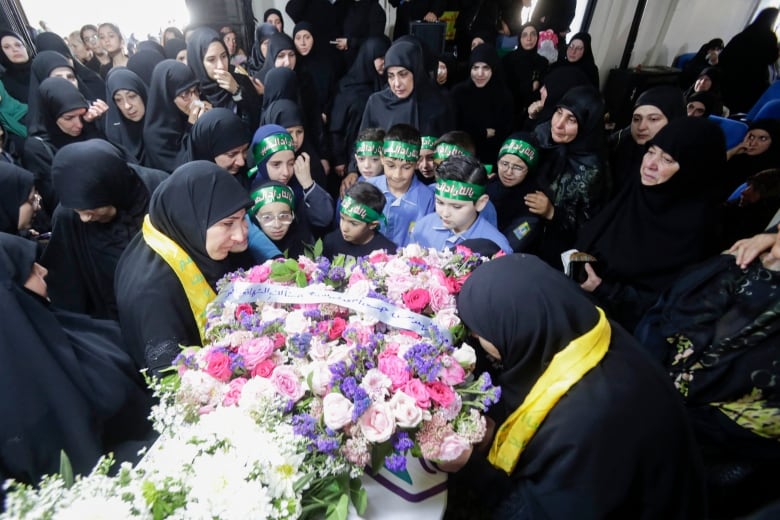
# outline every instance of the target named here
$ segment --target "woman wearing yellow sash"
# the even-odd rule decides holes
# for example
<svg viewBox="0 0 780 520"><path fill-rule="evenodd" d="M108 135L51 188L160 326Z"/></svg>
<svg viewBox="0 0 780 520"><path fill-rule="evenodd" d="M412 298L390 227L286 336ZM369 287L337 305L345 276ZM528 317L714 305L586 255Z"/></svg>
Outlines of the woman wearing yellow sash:
<svg viewBox="0 0 780 520"><path fill-rule="evenodd" d="M215 296L216 282L229 271L252 265L251 259L247 254L247 222L244 217L251 202L246 192L229 173L212 162L194 161L177 168L154 192L141 231L127 247L118 264L115 280L120 325L131 355L139 367L147 367L154 373L169 366L180 350L178 345L201 345L206 315L206 306Z"/></svg>
<svg viewBox="0 0 780 520"><path fill-rule="evenodd" d="M623 519L695 519L704 517L704 490L701 465L684 409L670 384L623 329L613 323L580 292L577 285L535 257L516 254L500 258L479 267L465 283L458 299L459 314L493 362L490 369L503 390L500 402L491 411L497 428L490 428L484 452L476 448L464 468L451 478L450 512L461 511L461 499L475 502L477 515L452 514L448 518L485 518L516 519Z"/></svg>

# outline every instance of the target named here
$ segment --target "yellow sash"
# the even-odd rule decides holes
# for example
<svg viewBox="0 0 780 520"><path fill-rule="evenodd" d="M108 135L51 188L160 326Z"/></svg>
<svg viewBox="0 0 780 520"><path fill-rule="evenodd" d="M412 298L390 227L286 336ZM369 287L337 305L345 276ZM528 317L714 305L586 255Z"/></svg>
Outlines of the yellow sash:
<svg viewBox="0 0 780 520"><path fill-rule="evenodd" d="M492 465L503 470L509 475L513 473L522 452L548 414L562 396L589 371L598 364L607 352L611 337L611 328L602 310L598 307L599 321L590 331L572 341L562 350L556 354L548 367L536 382L522 403L499 428L492 445L488 458Z"/></svg>
<svg viewBox="0 0 780 520"><path fill-rule="evenodd" d="M204 339L207 305L216 298L216 294L191 258L181 247L168 237L160 232L152 225L148 215L146 215L142 227L143 238L150 248L163 258L177 276L184 290L197 325L201 339Z"/></svg>

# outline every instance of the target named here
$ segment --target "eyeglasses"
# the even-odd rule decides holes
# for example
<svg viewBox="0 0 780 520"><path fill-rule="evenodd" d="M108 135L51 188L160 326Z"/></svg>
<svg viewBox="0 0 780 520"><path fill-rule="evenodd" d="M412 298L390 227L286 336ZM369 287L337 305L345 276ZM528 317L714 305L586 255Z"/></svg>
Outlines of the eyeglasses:
<svg viewBox="0 0 780 520"><path fill-rule="evenodd" d="M28 198L26 202L30 204L35 210L40 209L41 205L41 196L39 193L35 192Z"/></svg>
<svg viewBox="0 0 780 520"><path fill-rule="evenodd" d="M277 222L281 225L285 226L290 225L294 220L294 214L290 212L284 212L275 215L270 213L262 214L257 214L256 219L262 224L269 225L275 222Z"/></svg>
<svg viewBox="0 0 780 520"><path fill-rule="evenodd" d="M84 40L87 42L96 42L100 39L99 38L97 34L93 34L93 35L85 37Z"/></svg>
<svg viewBox="0 0 780 520"><path fill-rule="evenodd" d="M772 138L768 135L757 135L748 133L746 137L747 141L753 142L753 141L757 140L761 142L766 142L770 140Z"/></svg>
<svg viewBox="0 0 780 520"><path fill-rule="evenodd" d="M178 95L177 97L182 99L183 100L188 100L193 96L199 96L199 89L196 87L191 87L191 88L179 94Z"/></svg>
<svg viewBox="0 0 780 520"><path fill-rule="evenodd" d="M518 174L522 174L527 171L527 167L521 165L513 164L505 160L499 160L498 163L499 168L506 170L507 169L511 169L512 172Z"/></svg>
<svg viewBox="0 0 780 520"><path fill-rule="evenodd" d="M583 51L584 51L584 47L582 46L576 46L570 45L568 48L573 51L578 51L576 52Z"/></svg>

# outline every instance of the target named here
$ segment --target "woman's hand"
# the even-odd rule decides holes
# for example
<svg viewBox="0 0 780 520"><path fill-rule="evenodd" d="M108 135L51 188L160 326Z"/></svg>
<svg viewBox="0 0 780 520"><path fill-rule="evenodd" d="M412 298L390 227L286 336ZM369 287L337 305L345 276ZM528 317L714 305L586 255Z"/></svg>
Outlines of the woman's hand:
<svg viewBox="0 0 780 520"><path fill-rule="evenodd" d="M541 111L544 105L540 99L531 103L528 108L528 114L529 118L534 119Z"/></svg>
<svg viewBox="0 0 780 520"><path fill-rule="evenodd" d="M593 292L602 284L602 280L595 272L590 263L585 263L584 268L588 276L587 278L580 286L582 289L588 292Z"/></svg>
<svg viewBox="0 0 780 520"><path fill-rule="evenodd" d="M225 70L216 70L214 73L216 77L216 81L219 87L227 91L232 95L236 95L239 90L239 86L237 82L230 72Z"/></svg>
<svg viewBox="0 0 780 520"><path fill-rule="evenodd" d="M343 51L349 50L348 49L348 39L346 38L337 38L333 41L337 42L335 44L336 49Z"/></svg>
<svg viewBox="0 0 780 520"><path fill-rule="evenodd" d="M83 121L88 123L94 121L100 117L108 111L108 105L102 100L98 99L93 102L82 117Z"/></svg>
<svg viewBox="0 0 780 520"><path fill-rule="evenodd" d="M304 190L310 189L314 183L311 175L310 164L310 157L308 153L304 152L295 160L294 167L294 174L297 179Z"/></svg>
<svg viewBox="0 0 780 520"><path fill-rule="evenodd" d="M429 22L434 22L438 21L438 18L436 14L432 12L427 12L423 18L424 21Z"/></svg>
<svg viewBox="0 0 780 520"><path fill-rule="evenodd" d="M725 252L735 256L737 265L741 268L744 269L755 259L762 253L771 249L776 239L776 234L766 233L762 233L750 238L739 240Z"/></svg>
<svg viewBox="0 0 780 520"><path fill-rule="evenodd" d="M729 160L736 155L742 154L747 151L747 144L743 141L736 146L728 150L726 156L727 160Z"/></svg>
<svg viewBox="0 0 780 520"><path fill-rule="evenodd" d="M190 104L190 111L188 121L190 124L194 124L202 115L212 108L212 104L207 101L204 101L197 99Z"/></svg>
<svg viewBox="0 0 780 520"><path fill-rule="evenodd" d="M491 128L487 128L486 131L486 136L487 138L491 138L495 137L496 134L495 129Z"/></svg>
<svg viewBox="0 0 780 520"><path fill-rule="evenodd" d="M524 197L524 201L530 212L539 215L545 219L550 220L553 218L555 209L548 197L542 191L537 191L528 194Z"/></svg>
<svg viewBox="0 0 780 520"><path fill-rule="evenodd" d="M340 196L343 197L347 190L353 186L357 182L359 175L355 172L350 172L344 176L340 186Z"/></svg>
<svg viewBox="0 0 780 520"><path fill-rule="evenodd" d="M258 79L254 77L250 77L251 81L258 95L263 96L264 94L264 84Z"/></svg>

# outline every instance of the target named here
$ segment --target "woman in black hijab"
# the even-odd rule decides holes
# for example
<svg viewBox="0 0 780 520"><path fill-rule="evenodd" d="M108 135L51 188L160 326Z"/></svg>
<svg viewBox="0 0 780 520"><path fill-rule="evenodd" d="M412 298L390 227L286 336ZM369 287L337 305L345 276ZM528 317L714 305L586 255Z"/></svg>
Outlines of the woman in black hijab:
<svg viewBox="0 0 780 520"><path fill-rule="evenodd" d="M751 122L748 126L748 130L742 142L727 152L727 171L724 188L724 198L732 194L734 190L745 182L750 177L762 171L780 166L780 121L773 119L762 119Z"/></svg>
<svg viewBox="0 0 780 520"><path fill-rule="evenodd" d="M670 384L625 331L606 318L573 283L535 257L515 254L493 260L477 268L464 284L457 301L459 315L497 366L493 380L501 386L501 401L489 411L498 427L488 456L475 452L464 469L452 476L450 496L475 502L480 517L505 518L588 518L685 519L705 517L704 486L701 465L684 409Z"/></svg>
<svg viewBox="0 0 780 520"><path fill-rule="evenodd" d="M96 112L79 91L70 81L57 77L44 79L39 88L40 125L30 128L31 134L25 143L23 164L36 175L36 187L41 195L43 207L48 215L52 215L59 200L51 181L51 165L57 151L67 144L102 137L102 133L94 123Z"/></svg>
<svg viewBox="0 0 780 520"><path fill-rule="evenodd" d="M180 351L180 345L202 345L206 314L206 305L215 298L216 283L225 274L238 267L247 267L253 262L242 254L247 248L247 223L244 217L251 202L247 193L226 171L212 162L194 161L180 167L158 187L152 196L142 230L131 242L121 257L116 271L115 288L122 331L131 356L139 368L148 367L155 374L168 367Z"/></svg>
<svg viewBox="0 0 780 520"><path fill-rule="evenodd" d="M174 38L165 42L164 49L164 57L167 59L173 59L179 61L187 62L187 44L184 39L178 38Z"/></svg>
<svg viewBox="0 0 780 520"><path fill-rule="evenodd" d="M35 41L36 50L40 53L47 50L57 52L66 58L77 77L79 81L86 88L85 97L91 100L102 99L105 94L105 83L98 73L94 72L76 59L74 57L69 47L63 38L56 34L51 32L42 32L36 36Z"/></svg>
<svg viewBox="0 0 780 520"><path fill-rule="evenodd" d="M10 95L19 101L26 104L29 96L29 88L32 60L23 39L17 34L8 30L0 30L0 59L0 63L4 70L1 78L4 86Z"/></svg>
<svg viewBox="0 0 780 520"><path fill-rule="evenodd" d="M386 83L383 76L384 66L384 57L391 44L387 37L368 38L361 47L355 60L347 72L339 81L330 116L329 130L331 135L331 146L335 164L345 166L349 163L351 156L351 151L357 138L365 105L370 95L382 89ZM375 65L381 58L380 69Z"/></svg>
<svg viewBox="0 0 780 520"><path fill-rule="evenodd" d="M456 113L456 126L459 130L466 131L473 139L475 146L475 156L484 164L490 164L495 160L500 146L513 127L513 98L506 85L495 48L488 44L482 44L473 48L469 58L470 78L455 86L451 91L451 97Z"/></svg>
<svg viewBox="0 0 780 520"><path fill-rule="evenodd" d="M125 67L118 67L109 71L106 78L106 95L109 108L106 116L105 131L107 140L123 148L140 164L145 164L145 154L143 136L144 119L148 100L146 84L137 74Z"/></svg>
<svg viewBox="0 0 780 520"><path fill-rule="evenodd" d="M317 97L319 114L326 115L330 113L335 93L336 84L343 72L342 58L336 54L331 45L314 38L313 33L314 29L311 23L302 20L294 26L293 38L297 54L295 69L298 74L302 73L312 78Z"/></svg>
<svg viewBox="0 0 780 520"><path fill-rule="evenodd" d="M52 236L41 262L49 271L49 292L53 303L63 309L105 319L117 319L116 298L113 291L114 273L118 261L124 249L140 229L143 217L147 211L151 194L167 175L163 172L128 163L125 154L119 149L103 139L94 139L67 145L56 154L52 168L52 178L61 203L54 214ZM109 74L119 70L112 69Z"/></svg>
<svg viewBox="0 0 780 520"><path fill-rule="evenodd" d="M685 101L679 88L672 86L657 86L647 90L638 97L633 110L631 124L627 127L613 133L608 140L610 165L616 194L629 177L634 175L641 164L646 148L646 143L655 136L658 131L670 121L682 117L686 117Z"/></svg>
<svg viewBox="0 0 780 520"><path fill-rule="evenodd" d="M191 126L200 114L205 111L205 106L195 106L199 100L197 92L198 81L191 68L183 63L173 60L164 60L155 67L149 90L147 113L144 122L143 134L147 163L151 167L171 172L184 161L184 153L183 144Z"/></svg>
<svg viewBox="0 0 780 520"><path fill-rule="evenodd" d="M558 62L558 66L566 67L569 66L578 68L585 74L589 81L596 89L600 89L599 71L593 55L591 37L589 33L581 32L576 34L571 38L567 47L565 60Z"/></svg>
<svg viewBox="0 0 780 520"><path fill-rule="evenodd" d="M0 232L15 234L28 230L31 225L34 214L37 194L34 190L34 176L31 172L10 163L0 162Z"/></svg>
<svg viewBox="0 0 780 520"><path fill-rule="evenodd" d="M718 63L723 73L723 101L732 113L745 113L749 111L769 85L769 67L778 60L778 42L774 28L780 9L772 7L762 10L748 27L731 39L720 54Z"/></svg>
<svg viewBox="0 0 780 520"><path fill-rule="evenodd" d="M125 441L145 438L151 427L146 419L150 406L143 384L130 359L123 351L119 327L113 322L94 319L53 309L46 298L46 270L35 262L36 245L17 236L0 233L0 306L4 309L1 318L0 343L3 347L0 379L3 419L0 423L0 479L13 478L34 486L43 475L58 473L61 451L65 451L76 474L88 474L101 455L113 450L120 460L125 457L120 445Z"/></svg>
<svg viewBox="0 0 780 520"><path fill-rule="evenodd" d="M579 228L598 213L609 194L603 131L603 103L597 90L588 85L573 88L564 95L558 103L550 121L537 126L534 132L540 148L539 179L542 190L526 195L525 202L531 212L541 216L545 222L545 231L540 247L540 256L553 266L561 267L560 253L571 248Z"/></svg>
<svg viewBox="0 0 780 520"><path fill-rule="evenodd" d="M565 93L575 87L589 84L587 77L580 69L572 67L553 67L543 79L539 92L539 99L530 104L528 108L528 118L523 127L531 132L537 125L549 121L557 108L558 103Z"/></svg>
<svg viewBox="0 0 780 520"><path fill-rule="evenodd" d="M611 317L632 331L642 315L685 268L717 252L720 234L720 217L718 210L725 166L725 140L718 125L704 118L686 118L675 119L660 130L649 143L638 176L635 172L619 196L610 202L601 213L581 230L575 248L596 257L597 261L593 267L587 265L588 277L581 286L590 292Z"/></svg>
<svg viewBox="0 0 780 520"><path fill-rule="evenodd" d="M261 101L249 77L237 71L235 67L229 63L229 55L221 36L212 29L204 27L194 31L187 45L187 63L194 72L198 80L202 99L206 100L214 107L220 107L229 109L237 114L243 121L248 131L253 131L259 124Z"/></svg>
<svg viewBox="0 0 780 520"><path fill-rule="evenodd" d="M214 162L219 166L228 171L248 192L251 182L247 175L246 156L251 139L251 135L247 130L238 116L226 108L214 108L202 116L193 126L187 140L187 162L197 160L204 160Z"/></svg>
<svg viewBox="0 0 780 520"><path fill-rule="evenodd" d="M274 25L267 23L259 24L255 29L255 38L250 57L247 63L247 70L252 77L258 77L258 73L264 66L266 59L266 54L263 49L264 46L267 49L269 37L278 32Z"/></svg>
<svg viewBox="0 0 780 520"><path fill-rule="evenodd" d="M153 72L156 65L163 61L166 58L155 51L146 50L137 52L128 58L127 68L137 74L143 80L147 87L151 86Z"/></svg>
<svg viewBox="0 0 780 520"><path fill-rule="evenodd" d="M548 61L537 53L538 29L531 23L525 23L517 35L518 44L517 49L503 56L502 63L507 83L514 97L514 111L515 127L520 128L528 115L527 111L528 107L534 100L534 94L541 86L541 82L549 66Z"/></svg>
<svg viewBox="0 0 780 520"><path fill-rule="evenodd" d="M386 52L384 68L388 83L384 89L371 95L366 103L360 127L360 131L366 128L382 128L386 130L398 123L408 124L417 128L421 135L439 136L455 128L453 112L450 102L434 85L425 70L421 45L408 40L394 43Z"/></svg>

